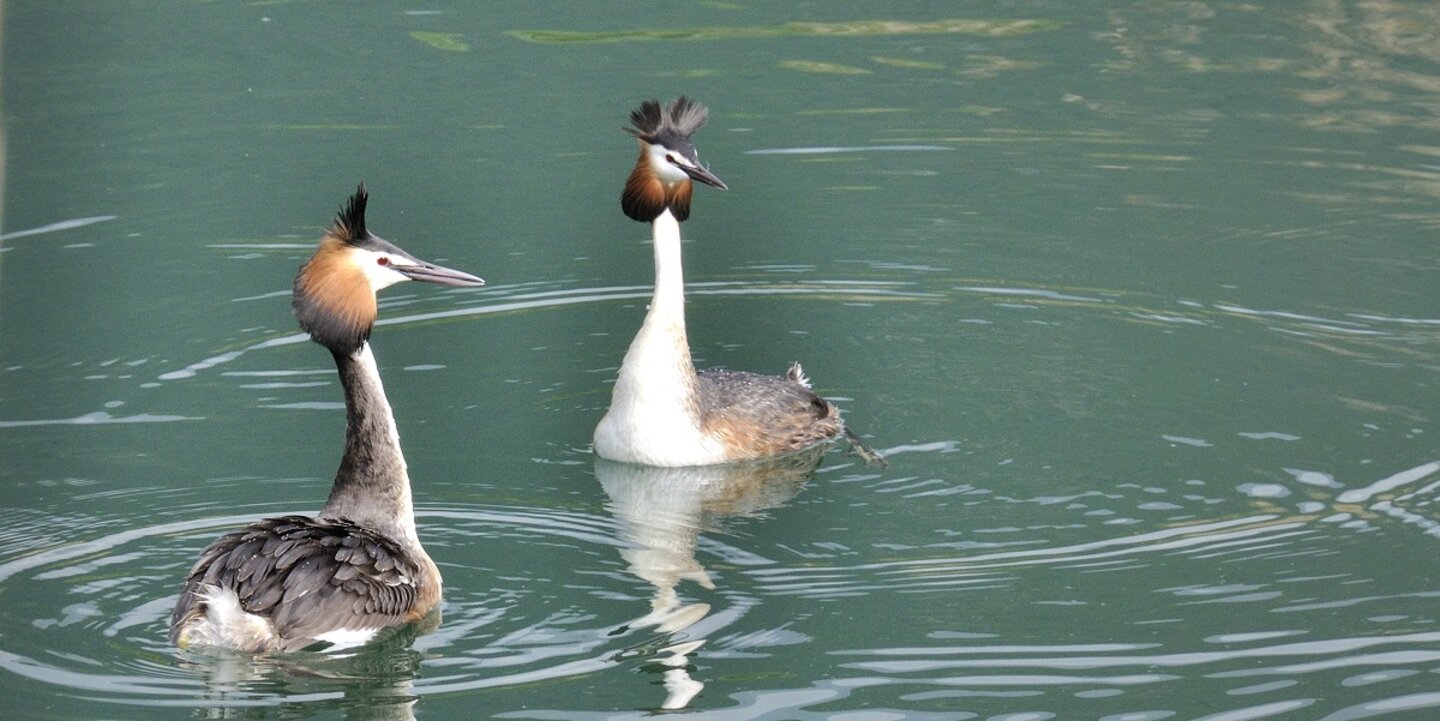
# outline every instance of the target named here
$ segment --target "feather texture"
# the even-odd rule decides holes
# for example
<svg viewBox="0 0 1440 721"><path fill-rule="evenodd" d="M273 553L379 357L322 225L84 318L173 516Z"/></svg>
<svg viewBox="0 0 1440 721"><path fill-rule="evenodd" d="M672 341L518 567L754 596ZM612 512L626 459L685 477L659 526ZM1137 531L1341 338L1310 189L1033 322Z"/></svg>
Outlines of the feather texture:
<svg viewBox="0 0 1440 721"><path fill-rule="evenodd" d="M634 220L642 222L651 222L668 208L667 193L665 186L649 167L645 154L642 149L641 157L627 180L621 196L622 209L627 216Z"/></svg>
<svg viewBox="0 0 1440 721"><path fill-rule="evenodd" d="M699 102L685 96L681 96L664 107L657 99L651 99L644 102L630 113L631 127L624 129L638 138L647 142L663 141L668 136L677 136L681 138L688 138L703 127L708 119L708 108Z"/></svg>
<svg viewBox="0 0 1440 721"><path fill-rule="evenodd" d="M338 238L347 242L353 242L365 239L370 235L366 227L365 214L368 198L368 194L362 182L355 192L342 207L330 229L330 233Z"/></svg>
<svg viewBox="0 0 1440 721"><path fill-rule="evenodd" d="M841 433L843 426L838 409L792 377L771 376L741 371L713 369L697 371L702 432L718 439L728 448L737 449L737 460L788 454L832 439Z"/></svg>
<svg viewBox="0 0 1440 721"><path fill-rule="evenodd" d="M428 558L417 558L387 537L344 519L315 519L302 516L287 516L262 520L220 538L207 547L190 572L172 616L171 641L184 647L190 623L204 618L210 589L232 590L243 612L268 619L274 636L245 651L294 651L315 643L318 637L333 631L375 629L412 622L428 614L438 603L441 591L439 574Z"/></svg>

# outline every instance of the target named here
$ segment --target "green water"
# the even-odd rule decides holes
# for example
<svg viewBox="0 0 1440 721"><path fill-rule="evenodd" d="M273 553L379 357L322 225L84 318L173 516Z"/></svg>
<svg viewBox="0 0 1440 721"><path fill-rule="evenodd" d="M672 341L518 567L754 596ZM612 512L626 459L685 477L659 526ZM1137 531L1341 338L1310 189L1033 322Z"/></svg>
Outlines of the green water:
<svg viewBox="0 0 1440 721"><path fill-rule="evenodd" d="M1440 12L1432 2L705 3L624 4L116 2L8 2L3 9L4 192L0 244L0 677L7 719L332 718L620 719L649 717L668 704L699 718L886 720L1433 719L1440 710L1439 537L1440 401ZM296 335L287 289L323 225L361 179L371 189L370 228L421 256L487 277L479 291L405 285L385 291L374 343L414 479L421 536L446 577L444 620L436 632L347 654L220 660L177 655L164 641L168 613L187 567L209 539L257 517L317 509L339 456L344 411L329 355ZM636 148L620 128L638 101L684 93L713 109L696 145L730 192L699 188L685 233L691 345L703 364L778 373L795 359L891 464L876 471L835 450L817 468L644 474L596 464L588 448L620 359L642 317L652 273L647 228L623 217L616 201Z"/></svg>

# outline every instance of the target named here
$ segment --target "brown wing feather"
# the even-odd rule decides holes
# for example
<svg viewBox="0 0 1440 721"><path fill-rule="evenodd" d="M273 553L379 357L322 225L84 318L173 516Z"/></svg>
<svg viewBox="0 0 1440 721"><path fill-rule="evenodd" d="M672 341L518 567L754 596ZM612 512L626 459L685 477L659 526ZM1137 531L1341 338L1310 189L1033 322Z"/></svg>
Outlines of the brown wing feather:
<svg viewBox="0 0 1440 721"><path fill-rule="evenodd" d="M789 378L726 370L705 370L697 373L701 402L702 427L705 433L718 436L728 448L746 449L747 453L728 459L734 461L795 452L833 438L844 429L837 408L797 381Z"/></svg>
<svg viewBox="0 0 1440 721"><path fill-rule="evenodd" d="M416 557L391 539L342 519L314 519L299 515L261 520L241 530L222 537L206 548L190 573L172 617L172 635L186 619L204 612L204 602L196 595L202 586L211 585L233 590L245 611L268 618L288 650L302 648L327 631L374 629L405 624L424 615L439 602L439 579L428 559Z"/></svg>

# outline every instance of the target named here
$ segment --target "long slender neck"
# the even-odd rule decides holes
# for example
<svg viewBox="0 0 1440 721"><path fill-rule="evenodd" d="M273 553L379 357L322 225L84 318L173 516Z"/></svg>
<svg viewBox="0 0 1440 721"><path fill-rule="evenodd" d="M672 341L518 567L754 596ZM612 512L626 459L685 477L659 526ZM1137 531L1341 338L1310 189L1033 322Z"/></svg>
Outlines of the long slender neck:
<svg viewBox="0 0 1440 721"><path fill-rule="evenodd" d="M699 421L697 383L686 334L684 303L684 284L679 223L668 209L652 221L655 268L655 289L644 323L629 348L620 371L615 390L615 399L622 402L629 401L646 408L670 407L683 413L696 425Z"/></svg>
<svg viewBox="0 0 1440 721"><path fill-rule="evenodd" d="M649 326L652 322L663 323L685 343L686 356L688 360L684 310L684 281L682 255L682 245L679 223L668 208L652 222L655 270L655 288L645 325Z"/></svg>
<svg viewBox="0 0 1440 721"><path fill-rule="evenodd" d="M345 450L329 497L321 515L328 517L342 517L395 538L420 546L415 527L409 479L394 418L383 388L377 365L369 345L366 341L354 353L333 352L345 393L347 417Z"/></svg>

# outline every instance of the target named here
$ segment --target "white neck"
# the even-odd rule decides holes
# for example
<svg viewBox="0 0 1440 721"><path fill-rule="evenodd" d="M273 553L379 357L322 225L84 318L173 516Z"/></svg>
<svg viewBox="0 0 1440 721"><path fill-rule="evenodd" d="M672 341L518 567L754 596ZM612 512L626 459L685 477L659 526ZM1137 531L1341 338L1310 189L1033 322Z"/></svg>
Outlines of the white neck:
<svg viewBox="0 0 1440 721"><path fill-rule="evenodd" d="M595 448L601 457L627 462L661 466L698 465L723 461L723 448L701 434L697 382L689 350L684 317L684 285L679 224L668 209L652 222L655 266L655 289L645 321L628 349L613 390L611 407L595 431Z"/></svg>
<svg viewBox="0 0 1440 721"><path fill-rule="evenodd" d="M653 326L663 326L676 335L684 348L687 362L689 357L684 315L684 286L681 238L679 224L668 209L652 222L652 232L655 269L655 288L650 307L641 333Z"/></svg>

